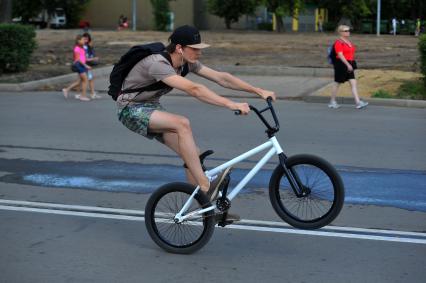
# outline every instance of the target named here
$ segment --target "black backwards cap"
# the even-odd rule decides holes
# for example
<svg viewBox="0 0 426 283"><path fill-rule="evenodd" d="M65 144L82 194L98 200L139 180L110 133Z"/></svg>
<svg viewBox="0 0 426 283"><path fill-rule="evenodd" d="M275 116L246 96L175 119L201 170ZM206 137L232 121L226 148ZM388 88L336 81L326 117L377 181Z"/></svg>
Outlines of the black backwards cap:
<svg viewBox="0 0 426 283"><path fill-rule="evenodd" d="M170 43L179 44L183 46L188 46L192 48L201 49L209 47L210 45L201 42L201 37L199 31L194 27L186 25L179 27L175 29L171 36L169 38Z"/></svg>

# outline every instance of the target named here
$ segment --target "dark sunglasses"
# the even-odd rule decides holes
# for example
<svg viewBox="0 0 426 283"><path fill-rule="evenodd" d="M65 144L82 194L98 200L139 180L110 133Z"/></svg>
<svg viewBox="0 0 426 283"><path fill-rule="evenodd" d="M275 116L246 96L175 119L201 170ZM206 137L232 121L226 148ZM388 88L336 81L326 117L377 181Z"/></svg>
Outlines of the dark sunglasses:
<svg viewBox="0 0 426 283"><path fill-rule="evenodd" d="M343 30L340 32L350 32L350 30Z"/></svg>

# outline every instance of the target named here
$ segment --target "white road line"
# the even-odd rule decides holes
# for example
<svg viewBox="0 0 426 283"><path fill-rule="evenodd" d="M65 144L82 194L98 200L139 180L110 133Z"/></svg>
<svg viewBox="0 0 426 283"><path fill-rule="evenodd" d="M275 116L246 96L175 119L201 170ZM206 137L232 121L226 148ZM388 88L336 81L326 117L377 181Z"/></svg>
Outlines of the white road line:
<svg viewBox="0 0 426 283"><path fill-rule="evenodd" d="M327 226L319 230L303 230L290 228L288 224L278 222L254 220L243 220L239 223L246 225L235 224L226 226L225 228L252 231L257 231L281 233L318 236L335 237L357 239L374 240L405 243L426 244L426 233L399 231L347 227ZM130 210L74 205L70 205L46 203L22 201L6 200L0 199L0 206L0 210L44 213L62 215L124 220L137 221L144 221L143 212L138 210ZM410 238L402 237L402 235L420 238ZM354 234L354 232L361 232L367 234Z"/></svg>
<svg viewBox="0 0 426 283"><path fill-rule="evenodd" d="M144 221L144 217L138 216L134 216L107 214L100 213L80 212L64 210L57 210L37 208L20 207L14 206L6 206L0 205L0 210L20 211L27 212L32 212L52 214L72 216L78 216L98 218L114 219L125 220L140 221Z"/></svg>
<svg viewBox="0 0 426 283"><path fill-rule="evenodd" d="M106 212L120 214L131 214L144 216L144 212L139 210L118 209L114 208L97 207L89 206L74 205L70 205L51 203L36 202L22 201L10 200L0 199L0 204L20 206L36 207L43 208L61 209L68 210L74 210L94 212Z"/></svg>
<svg viewBox="0 0 426 283"><path fill-rule="evenodd" d="M414 232L403 231L379 229L350 227L329 226L325 226L323 229L334 231L345 231L352 232L369 233L390 234L394 235L426 237L426 233ZM284 222L265 221L261 220L252 220L244 219L240 222L249 224L269 226L286 227L293 227L288 224Z"/></svg>

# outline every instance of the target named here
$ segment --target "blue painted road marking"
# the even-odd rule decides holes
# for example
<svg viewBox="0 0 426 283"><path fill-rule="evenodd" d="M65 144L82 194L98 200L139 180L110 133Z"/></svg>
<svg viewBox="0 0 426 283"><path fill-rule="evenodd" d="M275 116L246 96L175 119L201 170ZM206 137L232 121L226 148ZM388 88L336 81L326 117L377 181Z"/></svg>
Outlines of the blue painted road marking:
<svg viewBox="0 0 426 283"><path fill-rule="evenodd" d="M0 171L11 173L0 178L0 181L8 183L19 183L40 186L121 192L150 193L163 184L176 181L185 181L184 173L181 166L160 165L147 165L131 163L110 161L76 162L55 162L24 160L20 159L12 160L0 159ZM411 210L426 211L426 172L421 171L373 169L351 167L337 167L344 181L346 192L345 203L366 204L396 207ZM256 189L268 187L272 170L261 170L241 193L252 193ZM231 178L231 187L249 171L244 169L234 169Z"/></svg>

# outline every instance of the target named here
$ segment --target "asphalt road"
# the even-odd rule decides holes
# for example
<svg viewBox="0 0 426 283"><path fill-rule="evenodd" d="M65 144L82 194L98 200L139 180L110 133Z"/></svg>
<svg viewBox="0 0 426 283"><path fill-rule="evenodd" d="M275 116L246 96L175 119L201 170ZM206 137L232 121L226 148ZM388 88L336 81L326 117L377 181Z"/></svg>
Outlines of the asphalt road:
<svg viewBox="0 0 426 283"><path fill-rule="evenodd" d="M421 109L371 106L361 112L348 104L334 112L323 105L284 100L275 103L280 118L281 128L278 138L287 154L308 153L319 155L337 166L340 172L354 178L345 177L347 190L363 188L361 197L376 191L383 191L397 200L403 199L405 191L421 205L407 210L391 203L367 205L349 201L333 224L350 230L342 236L310 235L281 230L217 229L211 241L198 253L188 256L170 255L159 249L148 237L141 218L116 218L97 214L82 216L70 209L42 210L25 205L0 205L0 282L195 282L202 281L260 282L423 282L426 262L426 214L421 208L426 201L423 179L426 174L426 152L424 147L426 112ZM105 183L119 181L142 183L149 167L159 170L172 169L173 173L153 174L157 181L171 176L182 177L178 172L181 162L173 153L156 142L148 141L127 130L116 121L113 102L107 98L94 102L64 101L59 93L33 93L3 94L0 109L0 199L111 208L143 211L149 192L113 191L93 185L80 187L75 184L89 182L86 178L95 176ZM212 148L217 152L208 163L212 166L263 142L265 137L262 127L253 115L238 117L228 111L199 103L192 99L180 97L170 97L164 100L165 107L171 112L184 113L190 118L198 144L203 149ZM252 183L251 191L234 200L232 210L239 213L244 220L279 221L268 202L265 183ZM57 176L85 178L58 186L23 178L36 174L53 173ZM255 157L237 167L240 172L252 166ZM393 184L400 189L399 195L385 190ZM383 233L372 228L390 230L386 237L376 239ZM250 104L262 106L262 100L249 100ZM275 166L272 161L265 168L264 175ZM393 180L383 187L385 179ZM371 174L382 174L380 178ZM411 183L402 181L414 179Z"/></svg>

